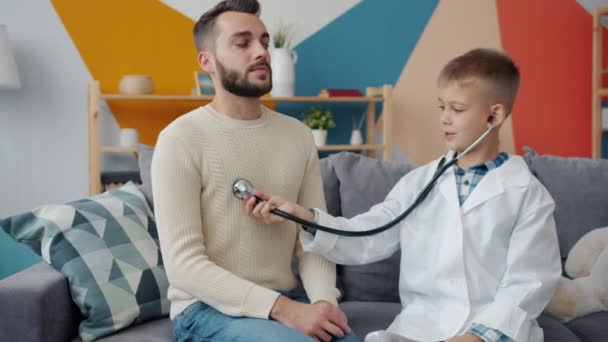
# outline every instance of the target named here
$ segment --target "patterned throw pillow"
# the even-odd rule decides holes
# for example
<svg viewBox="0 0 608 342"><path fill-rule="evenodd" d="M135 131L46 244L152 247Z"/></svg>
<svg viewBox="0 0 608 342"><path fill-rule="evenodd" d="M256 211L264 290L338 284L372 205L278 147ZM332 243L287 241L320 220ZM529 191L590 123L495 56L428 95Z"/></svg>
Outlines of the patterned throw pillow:
<svg viewBox="0 0 608 342"><path fill-rule="evenodd" d="M68 279L72 298L84 316L79 328L80 337L84 341L92 341L134 324L168 315L169 303L166 297L168 284L160 253L155 221L143 195L133 183L128 184L102 194L63 205L53 205L40 207L31 211L0 220L0 226L17 241L28 245L48 263L65 275Z"/></svg>

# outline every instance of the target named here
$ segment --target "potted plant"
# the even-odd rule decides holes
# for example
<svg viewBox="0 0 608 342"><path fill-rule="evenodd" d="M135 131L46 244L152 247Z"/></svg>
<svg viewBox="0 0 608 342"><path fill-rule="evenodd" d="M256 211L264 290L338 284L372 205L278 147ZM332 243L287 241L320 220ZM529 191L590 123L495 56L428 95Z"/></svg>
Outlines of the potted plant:
<svg viewBox="0 0 608 342"><path fill-rule="evenodd" d="M273 44L270 50L271 56L272 79L273 87L270 94L275 97L290 97L295 95L295 65L297 61L297 55L295 51L291 50L290 45L290 40L292 35L291 28L283 23L279 23L278 27L274 31L272 37Z"/></svg>
<svg viewBox="0 0 608 342"><path fill-rule="evenodd" d="M325 145L327 136L327 130L336 126L333 116L330 110L319 107L311 107L305 114L303 119L303 123L312 129L313 137L316 145L321 146Z"/></svg>
<svg viewBox="0 0 608 342"><path fill-rule="evenodd" d="M273 34L272 39L274 48L289 48L291 35L291 28L283 22L279 22L276 29Z"/></svg>

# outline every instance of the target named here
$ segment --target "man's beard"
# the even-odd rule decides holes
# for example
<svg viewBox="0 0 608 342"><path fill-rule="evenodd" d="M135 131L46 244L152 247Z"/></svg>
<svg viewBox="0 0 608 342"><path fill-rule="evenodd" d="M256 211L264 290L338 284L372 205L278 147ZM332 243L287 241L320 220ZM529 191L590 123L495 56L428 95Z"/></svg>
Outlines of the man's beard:
<svg viewBox="0 0 608 342"><path fill-rule="evenodd" d="M269 64L266 63L262 64L268 66L268 84L263 86L258 86L248 81L247 75L251 70L253 68L259 66L259 64L252 67L242 76L240 75L238 71L228 69L220 62L216 60L217 64L217 70L223 86L225 90L235 95L243 97L254 97L258 98L267 93L272 89L272 71Z"/></svg>

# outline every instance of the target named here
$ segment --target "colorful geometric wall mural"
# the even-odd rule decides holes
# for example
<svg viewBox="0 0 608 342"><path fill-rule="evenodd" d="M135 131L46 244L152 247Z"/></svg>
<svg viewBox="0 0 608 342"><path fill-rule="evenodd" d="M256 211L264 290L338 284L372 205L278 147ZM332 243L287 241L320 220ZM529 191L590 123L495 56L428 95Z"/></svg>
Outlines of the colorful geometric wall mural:
<svg viewBox="0 0 608 342"><path fill-rule="evenodd" d="M322 88L332 87L359 88L387 83L395 85L395 146L418 164L434 158L444 150L439 136L436 115L436 77L443 64L453 57L475 47L501 48L511 54L521 68L523 85L511 120L505 126L501 139L503 150L521 153L521 146L528 145L542 153L583 156L590 156L591 16L577 0L550 1L544 0L530 2L523 0L399 1L380 2L368 0L357 2L351 0L343 2L344 13L340 13L339 3L336 18L322 27L304 30L312 33L295 47L300 57L296 70L298 95L314 95ZM139 73L153 75L158 94L189 94L193 86L191 72L197 68L190 32L195 19L216 1L179 1L179 11L171 7L174 2L101 0L84 2L75 0L53 0L52 2L94 78L101 81L102 92L116 92L121 75ZM126 116L120 109L111 107L119 124L150 126L151 134L141 133L144 142L153 143L157 131L182 112L184 108L147 108L148 117ZM338 129L332 131L330 142L346 141L350 132L350 116L338 122ZM277 3L262 0L262 10ZM300 107L278 107L300 112Z"/></svg>

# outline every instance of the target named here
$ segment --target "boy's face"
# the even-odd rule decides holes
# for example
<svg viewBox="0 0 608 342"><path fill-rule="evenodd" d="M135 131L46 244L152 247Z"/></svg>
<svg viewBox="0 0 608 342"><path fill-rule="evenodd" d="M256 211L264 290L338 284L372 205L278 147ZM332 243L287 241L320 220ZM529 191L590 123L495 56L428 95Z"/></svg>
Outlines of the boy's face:
<svg viewBox="0 0 608 342"><path fill-rule="evenodd" d="M485 132L489 127L489 118L491 114L491 107L485 92L482 88L483 82L479 80L471 79L470 80L458 81L440 82L438 99L440 124L444 141L448 150L461 152L467 148Z"/></svg>

